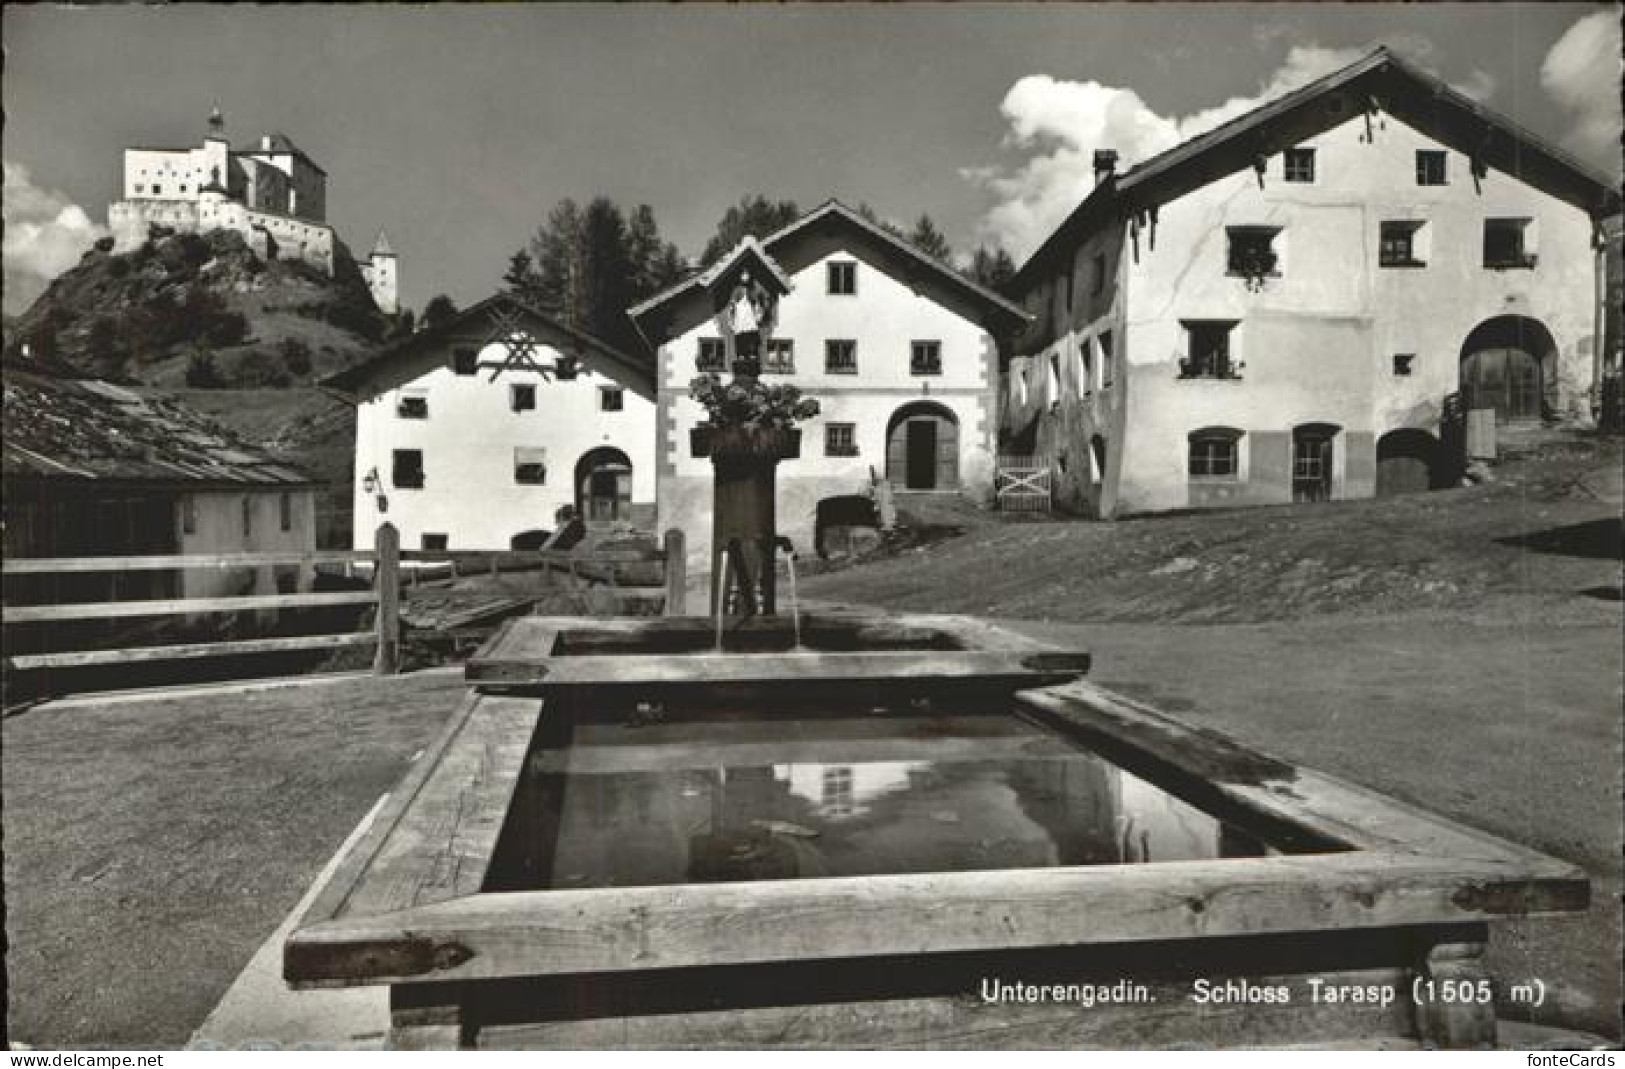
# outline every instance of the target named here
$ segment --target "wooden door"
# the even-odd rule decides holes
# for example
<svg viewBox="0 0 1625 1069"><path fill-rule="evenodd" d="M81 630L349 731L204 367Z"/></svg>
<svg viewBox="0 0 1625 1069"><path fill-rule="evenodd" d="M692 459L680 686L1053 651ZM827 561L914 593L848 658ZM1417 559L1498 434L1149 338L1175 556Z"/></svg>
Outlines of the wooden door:
<svg viewBox="0 0 1625 1069"><path fill-rule="evenodd" d="M937 488L938 456L938 421L930 417L908 419L906 426L906 463L905 486L911 490L928 490Z"/></svg>
<svg viewBox="0 0 1625 1069"><path fill-rule="evenodd" d="M1538 419L1540 414L1541 379L1539 362L1528 352L1515 348L1483 349L1470 354L1462 365L1462 387L1468 410L1494 409L1498 423Z"/></svg>
<svg viewBox="0 0 1625 1069"><path fill-rule="evenodd" d="M1329 500L1331 496L1333 462L1332 437L1321 431L1298 431L1293 435L1293 500L1300 502Z"/></svg>

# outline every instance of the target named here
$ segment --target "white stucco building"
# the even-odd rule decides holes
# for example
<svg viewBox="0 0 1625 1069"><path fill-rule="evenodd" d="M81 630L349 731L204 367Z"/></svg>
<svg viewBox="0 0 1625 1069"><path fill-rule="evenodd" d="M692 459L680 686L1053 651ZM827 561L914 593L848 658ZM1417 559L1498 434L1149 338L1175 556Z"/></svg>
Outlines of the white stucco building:
<svg viewBox="0 0 1625 1069"><path fill-rule="evenodd" d="M1019 309L832 200L759 243L792 286L777 304L777 320L763 354L763 382L789 381L821 405L821 414L802 425L801 456L781 462L777 473L779 530L803 553L814 547L818 503L829 498L870 493L873 479L887 479L898 493L951 493L986 502L991 497L997 424L998 361L994 337L1025 322ZM682 528L695 568L710 568L712 462L691 454L689 430L704 419L704 409L688 395L690 381L703 370L728 376L728 352L712 294L713 271L694 276L631 309L634 321L654 351L659 408L655 441L660 529Z"/></svg>
<svg viewBox="0 0 1625 1069"><path fill-rule="evenodd" d="M505 293L480 302L438 327L418 332L324 383L356 403L354 540L357 549L371 547L377 526L387 520L399 530L403 549L533 549L556 528L559 508L572 505L591 527L628 526L652 532L655 508L655 385L646 363L557 323Z"/></svg>
<svg viewBox="0 0 1625 1069"><path fill-rule="evenodd" d="M1601 219L1619 210L1619 196L1606 179L1381 49L1356 63L1117 175L1113 152L1096 152L1096 188L1019 271L1012 290L1035 320L1018 341L1005 381L1003 416L1009 451L1049 457L1059 506L1101 516L1170 509L1359 497L1435 487L1453 478L1465 410L1494 409L1499 420L1583 419L1591 408L1602 305Z"/></svg>

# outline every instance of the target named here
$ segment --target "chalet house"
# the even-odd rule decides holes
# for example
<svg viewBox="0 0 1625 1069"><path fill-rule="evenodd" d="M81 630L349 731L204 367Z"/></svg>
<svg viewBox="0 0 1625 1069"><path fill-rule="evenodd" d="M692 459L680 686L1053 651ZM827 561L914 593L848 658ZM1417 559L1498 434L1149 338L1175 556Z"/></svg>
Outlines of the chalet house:
<svg viewBox="0 0 1625 1069"><path fill-rule="evenodd" d="M315 549L317 484L309 475L256 448L245 445L197 413L176 402L97 380L67 378L8 367L4 377L4 550L6 557L75 557L306 551ZM7 602L187 598L309 590L311 573L292 566L249 569L195 569L182 572L138 571L13 578L7 582Z"/></svg>
<svg viewBox="0 0 1625 1069"><path fill-rule="evenodd" d="M411 335L364 363L325 380L324 386L356 404L354 539L356 548L370 548L377 526L387 520L399 529L403 549L484 549L537 548L556 527L561 507L572 506L592 529L619 525L651 530L654 517L655 386L647 364L545 316L507 293L483 300L442 325Z"/></svg>
<svg viewBox="0 0 1625 1069"><path fill-rule="evenodd" d="M1154 510L1364 497L1428 488L1450 481L1461 410L1493 409L1499 421L1581 417L1591 405L1601 335L1602 219L1619 211L1619 194L1606 179L1380 48L1359 62L1118 174L1113 152L1096 152L1096 187L1019 271L1011 291L1034 318L1015 346L1002 397L1007 451L1050 457L1058 505L1101 517Z"/></svg>
<svg viewBox="0 0 1625 1069"><path fill-rule="evenodd" d="M956 493L986 503L992 496L998 414L998 356L994 340L1026 322L1018 308L833 200L755 244L790 289L777 303L776 321L762 352L763 382L791 382L821 405L821 414L804 425L801 455L779 465L778 526L801 553L813 549L819 502L871 493L873 480L884 479L899 493ZM709 568L712 463L691 453L689 430L705 418L704 409L687 395L691 380L701 371L728 375L728 350L710 285L714 271L729 267L740 252L629 310L654 353L659 408L654 441L660 528L683 528L695 566Z"/></svg>

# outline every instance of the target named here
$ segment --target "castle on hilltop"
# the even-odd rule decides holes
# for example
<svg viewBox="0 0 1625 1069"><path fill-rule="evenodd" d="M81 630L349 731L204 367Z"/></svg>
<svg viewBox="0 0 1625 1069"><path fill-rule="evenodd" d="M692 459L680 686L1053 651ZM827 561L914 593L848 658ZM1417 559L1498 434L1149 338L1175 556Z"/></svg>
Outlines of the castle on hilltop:
<svg viewBox="0 0 1625 1069"><path fill-rule="evenodd" d="M282 133L264 134L255 147L234 150L226 136L224 119L217 106L208 117L208 130L200 146L179 148L131 147L124 149L123 199L109 205L108 220L117 252L128 252L143 245L153 224L179 231L199 233L222 228L239 232L262 259L299 259L332 276L337 235L326 219L326 172ZM378 308L389 315L398 311L397 258L381 230L369 258L358 263Z"/></svg>

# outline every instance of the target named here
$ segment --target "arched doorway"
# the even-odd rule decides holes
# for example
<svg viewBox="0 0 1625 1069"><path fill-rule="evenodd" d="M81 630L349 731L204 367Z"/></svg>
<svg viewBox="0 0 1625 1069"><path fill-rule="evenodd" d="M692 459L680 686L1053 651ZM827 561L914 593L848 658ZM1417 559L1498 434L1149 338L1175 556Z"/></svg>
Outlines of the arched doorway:
<svg viewBox="0 0 1625 1069"><path fill-rule="evenodd" d="M915 402L901 407L893 415L888 425L887 450L887 479L894 487L906 490L957 490L959 486L959 424L952 411L941 405L929 402Z"/></svg>
<svg viewBox="0 0 1625 1069"><path fill-rule="evenodd" d="M1521 316L1506 315L1488 319L1470 332L1461 349L1460 384L1465 410L1494 409L1498 423L1540 419L1543 411L1543 398L1556 348L1552 335L1539 321Z"/></svg>
<svg viewBox="0 0 1625 1069"><path fill-rule="evenodd" d="M612 447L602 447L587 451L576 464L574 485L577 514L589 523L631 519L632 465L625 453Z"/></svg>
<svg viewBox="0 0 1625 1069"><path fill-rule="evenodd" d="M1442 475L1441 451L1439 441L1429 432L1412 428L1401 428L1384 434L1377 442L1376 496L1384 497L1430 490L1439 486Z"/></svg>
<svg viewBox="0 0 1625 1069"><path fill-rule="evenodd" d="M1313 423L1295 427L1292 436L1292 493L1294 502L1309 502L1330 500L1333 494L1334 478L1334 441L1340 429L1337 425Z"/></svg>

